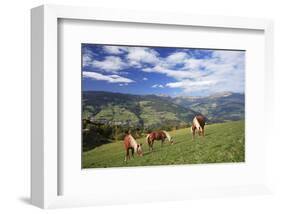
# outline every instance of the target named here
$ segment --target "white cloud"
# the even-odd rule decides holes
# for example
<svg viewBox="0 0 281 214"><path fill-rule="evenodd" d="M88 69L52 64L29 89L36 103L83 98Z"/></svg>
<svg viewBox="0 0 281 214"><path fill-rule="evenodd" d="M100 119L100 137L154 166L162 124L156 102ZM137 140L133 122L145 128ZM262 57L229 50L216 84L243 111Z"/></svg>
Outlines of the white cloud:
<svg viewBox="0 0 281 214"><path fill-rule="evenodd" d="M140 47L129 47L128 50L128 54L126 57L127 60L130 65L138 67L142 67L142 63L155 64L159 62L159 57L158 59L159 53L154 50L150 48Z"/></svg>
<svg viewBox="0 0 281 214"><path fill-rule="evenodd" d="M183 62L190 56L185 52L176 52L172 54L171 54L165 59L167 63L174 65L179 64L185 63Z"/></svg>
<svg viewBox="0 0 281 214"><path fill-rule="evenodd" d="M127 47L119 46L109 46L107 45L103 47L104 51L108 54L112 54L117 55L122 54L128 51L128 48Z"/></svg>
<svg viewBox="0 0 281 214"><path fill-rule="evenodd" d="M127 83L120 83L119 86L127 86L129 84Z"/></svg>
<svg viewBox="0 0 281 214"><path fill-rule="evenodd" d="M184 69L197 69L203 66L204 66L204 62L209 61L207 60L201 59L197 59L191 58L184 61L185 66L184 64Z"/></svg>
<svg viewBox="0 0 281 214"><path fill-rule="evenodd" d="M92 57L88 56L90 55L84 54L82 58L83 64L83 66L87 66L91 64L92 62Z"/></svg>
<svg viewBox="0 0 281 214"><path fill-rule="evenodd" d="M142 69L143 71L148 72L155 72L165 74L165 75L173 78L177 80L180 80L188 78L196 78L200 76L200 72L198 71L180 70L166 68L158 65L157 65L152 68L146 68Z"/></svg>
<svg viewBox="0 0 281 214"><path fill-rule="evenodd" d="M244 92L244 86L245 52L241 51L209 50L199 50L179 49L165 57L161 56L155 49L146 47L134 47L112 46L104 46L103 50L109 55L102 60L94 60L94 56L89 50L83 51L83 65L89 65L98 70L98 72L107 72L112 74L125 75L125 71L122 69L133 68L146 72L152 72L162 74L172 78L170 82L165 85L166 87L175 88L180 88L187 93L198 92L206 90L210 93L215 92L223 91ZM103 78L110 78L109 82L114 80L114 75L103 75ZM165 86L160 84L154 84L152 88L162 88ZM142 80L148 80L145 76Z"/></svg>
<svg viewBox="0 0 281 214"><path fill-rule="evenodd" d="M143 78L144 81L148 80L148 78L144 77Z"/></svg>
<svg viewBox="0 0 281 214"><path fill-rule="evenodd" d="M124 77L122 77L118 75L105 75L95 72L83 71L83 77L87 78L91 78L92 79L106 81L110 83L128 83L126 84L131 83L135 81Z"/></svg>
<svg viewBox="0 0 281 214"><path fill-rule="evenodd" d="M214 53L212 54L213 58L217 58L220 61L226 63L234 63L239 64L244 62L244 52L240 51L231 51L217 50L212 52Z"/></svg>
<svg viewBox="0 0 281 214"><path fill-rule="evenodd" d="M170 82L172 83L167 83L166 86L172 88L180 88L184 86L184 83L182 82Z"/></svg>
<svg viewBox="0 0 281 214"><path fill-rule="evenodd" d="M153 87L151 88L163 88L165 87L161 84L156 84L151 86Z"/></svg>
<svg viewBox="0 0 281 214"><path fill-rule="evenodd" d="M127 68L127 64L120 59L122 58L115 56L108 56L102 61L98 61L96 60L92 62L92 66L96 68L100 69L107 72L115 72L125 68L126 66Z"/></svg>
<svg viewBox="0 0 281 214"><path fill-rule="evenodd" d="M82 51L83 54L82 59L83 67L87 67L89 66L94 68L99 69L105 72L115 73L118 71L123 69L127 67L127 63L123 61L120 57L116 56L107 56L103 59L105 60L96 60L95 58L95 54L89 49L85 47L84 47ZM117 51L122 51L120 50L124 47L115 46L104 46L104 49L107 49L108 53L111 51L117 53Z"/></svg>
<svg viewBox="0 0 281 214"><path fill-rule="evenodd" d="M183 88L186 93L197 91L208 90L212 91L212 88L209 88L216 84L216 81L206 80L196 81L186 80L182 80L184 81L168 83L167 82L166 86L172 88Z"/></svg>
<svg viewBox="0 0 281 214"><path fill-rule="evenodd" d="M83 54L82 59L83 66L87 66L91 65L91 64L93 61L94 57L94 53L89 49L85 47L84 47L82 51Z"/></svg>
<svg viewBox="0 0 281 214"><path fill-rule="evenodd" d="M169 76L170 76L179 81L167 83L166 86L172 88L182 88L184 92L188 93L195 92L206 91L210 93L225 91L240 92L244 92L244 67L245 61L244 52L236 51L213 51L212 57L205 59L197 59L191 58L186 60L183 68L185 71L179 69L178 72L169 70L164 70L160 71L159 68L154 71L158 72L162 72ZM180 73L184 71L184 74Z"/></svg>

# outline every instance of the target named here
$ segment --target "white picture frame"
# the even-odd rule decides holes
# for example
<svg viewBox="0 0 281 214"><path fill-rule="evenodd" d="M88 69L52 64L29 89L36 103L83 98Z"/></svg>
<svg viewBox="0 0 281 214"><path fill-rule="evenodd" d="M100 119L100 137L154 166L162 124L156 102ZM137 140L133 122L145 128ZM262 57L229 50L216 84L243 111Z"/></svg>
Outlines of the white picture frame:
<svg viewBox="0 0 281 214"><path fill-rule="evenodd" d="M90 197L85 194L78 197L59 195L59 187L61 180L59 176L60 169L59 164L60 155L59 150L58 136L59 104L59 92L60 84L58 78L58 19L64 19L81 20L104 21L120 23L141 23L145 25L174 26L190 26L225 29L233 29L256 30L263 31L265 41L264 56L264 71L265 82L264 89L265 103L264 118L273 111L272 107L273 101L270 95L273 91L273 69L272 65L273 53L273 24L270 20L251 18L194 15L180 14L154 13L143 11L128 11L64 6L46 5L31 9L31 40L32 44L31 49L31 55L32 59L31 66L32 90L31 95L32 99L31 110L32 114L31 155L31 203L42 208L50 208L102 204L108 204L132 202L142 202L154 200L151 196L146 198L141 193L131 200L127 200L128 196L120 197L120 201L113 197L109 197L109 200L98 199L94 197ZM172 193L167 197L162 197L164 192L155 193L147 192L154 197L159 197L155 200L172 200L206 196L233 195L263 193L268 192L266 182L258 183L253 182L252 184L244 185L228 185L224 187L195 189L186 194L185 190L177 189L178 195ZM265 134L270 140L269 131L265 129ZM261 166L260 173L265 173L265 168ZM186 170L182 166L178 170ZM144 168L142 173L147 173ZM98 195L99 191L94 193Z"/></svg>

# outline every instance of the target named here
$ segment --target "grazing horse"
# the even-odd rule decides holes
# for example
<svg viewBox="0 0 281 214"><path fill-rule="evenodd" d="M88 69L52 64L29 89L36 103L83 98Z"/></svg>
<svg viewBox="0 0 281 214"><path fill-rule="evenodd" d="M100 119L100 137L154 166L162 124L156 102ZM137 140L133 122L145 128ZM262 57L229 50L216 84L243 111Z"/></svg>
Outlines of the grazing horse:
<svg viewBox="0 0 281 214"><path fill-rule="evenodd" d="M199 137L202 133L202 136L204 136L204 131L205 121L205 117L201 115L196 115L198 116L195 116L192 122L191 130L192 134L192 139L194 139L195 133L197 129L198 133Z"/></svg>
<svg viewBox="0 0 281 214"><path fill-rule="evenodd" d="M133 157L135 152L136 152L138 156L143 156L142 145L143 144L138 144L131 134L129 133L130 132L126 133L126 135L124 139L124 144L126 152L125 161L127 162L128 159L130 159L130 155L129 151L130 149L132 153L132 157Z"/></svg>
<svg viewBox="0 0 281 214"><path fill-rule="evenodd" d="M173 142L172 138L169 134L168 132L164 131L154 131L147 135L146 140L147 144L148 142L149 147L149 151L152 150L153 152L153 148L154 140L161 140L161 146L162 146L166 138L167 138L170 143L173 144Z"/></svg>

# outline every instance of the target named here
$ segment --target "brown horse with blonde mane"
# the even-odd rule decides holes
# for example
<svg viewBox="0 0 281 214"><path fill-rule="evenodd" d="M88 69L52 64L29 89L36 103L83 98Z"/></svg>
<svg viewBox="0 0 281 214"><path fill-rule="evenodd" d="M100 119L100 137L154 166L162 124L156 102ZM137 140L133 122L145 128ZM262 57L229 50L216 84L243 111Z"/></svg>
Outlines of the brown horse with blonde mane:
<svg viewBox="0 0 281 214"><path fill-rule="evenodd" d="M155 140L159 141L160 139L161 141L161 145L162 147L165 140L165 139L169 139L168 140L172 145L173 143L173 142L172 138L168 132L163 130L161 131L154 131L148 134L146 138L146 142L148 143L149 147L149 151L152 150L153 152L153 145Z"/></svg>
<svg viewBox="0 0 281 214"><path fill-rule="evenodd" d="M143 144L138 144L131 134L130 134L129 130L127 133L126 131L126 135L124 139L124 144L126 153L125 157L125 161L126 163L129 158L130 160L130 151L131 149L132 157L134 157L134 153L137 153L138 156L143 156L142 145Z"/></svg>
<svg viewBox="0 0 281 214"><path fill-rule="evenodd" d="M205 134L204 129L204 128L206 121L205 117L201 115L196 115L198 116L195 116L192 122L191 130L192 134L192 139L194 139L196 130L197 130L199 136L201 136L202 134L203 138Z"/></svg>

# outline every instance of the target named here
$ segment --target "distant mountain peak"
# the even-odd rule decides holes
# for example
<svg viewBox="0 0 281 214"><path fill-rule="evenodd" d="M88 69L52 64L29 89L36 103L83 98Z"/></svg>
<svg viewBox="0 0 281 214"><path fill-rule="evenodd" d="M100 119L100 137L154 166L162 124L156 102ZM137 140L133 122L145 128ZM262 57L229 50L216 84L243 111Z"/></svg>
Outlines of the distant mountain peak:
<svg viewBox="0 0 281 214"><path fill-rule="evenodd" d="M210 97L227 97L233 95L231 94L235 94L232 92L226 91L224 92L218 92L211 95Z"/></svg>
<svg viewBox="0 0 281 214"><path fill-rule="evenodd" d="M163 97L171 97L169 95L160 93L161 94L156 94L156 96Z"/></svg>
<svg viewBox="0 0 281 214"><path fill-rule="evenodd" d="M222 92L207 96L184 96L172 97L162 94L139 95L119 93L100 91L83 91L83 113L84 117L95 116L101 118L108 118L110 121L113 116L122 121L128 118L148 126L154 126L168 122L178 124L189 123L195 115L200 113L207 117L210 122L219 122L243 119L244 117L245 96L243 93L227 92Z"/></svg>

